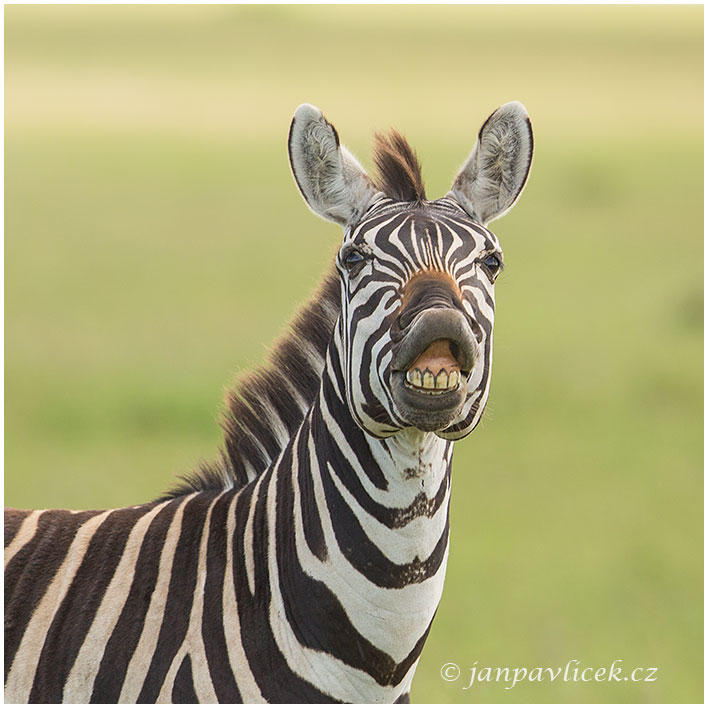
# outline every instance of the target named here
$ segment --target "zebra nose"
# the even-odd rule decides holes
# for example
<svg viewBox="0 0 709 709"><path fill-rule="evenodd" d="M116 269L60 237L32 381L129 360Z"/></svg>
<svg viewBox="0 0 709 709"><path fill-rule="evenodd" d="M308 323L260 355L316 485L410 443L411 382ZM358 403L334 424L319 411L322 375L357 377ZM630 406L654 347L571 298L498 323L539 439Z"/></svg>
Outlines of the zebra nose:
<svg viewBox="0 0 709 709"><path fill-rule="evenodd" d="M400 313L396 321L394 339L401 339L406 331L421 313L433 309L440 310L451 309L464 312L459 288L450 275L437 272L425 272L414 276L405 286L402 296L402 303Z"/></svg>

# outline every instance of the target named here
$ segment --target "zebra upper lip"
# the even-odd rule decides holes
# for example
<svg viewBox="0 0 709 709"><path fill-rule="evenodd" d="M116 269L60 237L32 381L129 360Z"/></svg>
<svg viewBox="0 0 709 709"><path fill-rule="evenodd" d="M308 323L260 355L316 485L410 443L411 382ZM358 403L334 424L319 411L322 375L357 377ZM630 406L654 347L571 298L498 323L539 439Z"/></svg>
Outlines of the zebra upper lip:
<svg viewBox="0 0 709 709"><path fill-rule="evenodd" d="M407 372L416 362L419 357L437 340L448 340L451 346L449 350L459 366L462 375L467 375L473 367L477 351L477 343L463 313L454 308L429 308L416 317L399 343L392 360L392 368L397 371Z"/></svg>
<svg viewBox="0 0 709 709"><path fill-rule="evenodd" d="M405 374L405 383L412 388L430 394L439 394L456 390L461 382L460 366L453 353L458 350L457 346L448 339L441 339L434 342L420 354Z"/></svg>

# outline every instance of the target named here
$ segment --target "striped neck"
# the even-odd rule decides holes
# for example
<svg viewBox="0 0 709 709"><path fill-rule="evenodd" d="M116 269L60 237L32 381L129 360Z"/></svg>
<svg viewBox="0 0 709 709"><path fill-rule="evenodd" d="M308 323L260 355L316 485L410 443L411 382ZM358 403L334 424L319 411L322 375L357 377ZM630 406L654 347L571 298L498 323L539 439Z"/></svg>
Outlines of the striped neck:
<svg viewBox="0 0 709 709"><path fill-rule="evenodd" d="M277 645L291 649L290 669L338 700L354 702L389 702L407 693L442 592L448 548L448 514L452 444L433 435L405 431L382 440L364 433L354 422L346 404L336 347L331 343L319 395L295 437L275 465L260 482L267 487L268 547L278 552L269 556L269 586L272 602L271 623L281 635Z"/></svg>

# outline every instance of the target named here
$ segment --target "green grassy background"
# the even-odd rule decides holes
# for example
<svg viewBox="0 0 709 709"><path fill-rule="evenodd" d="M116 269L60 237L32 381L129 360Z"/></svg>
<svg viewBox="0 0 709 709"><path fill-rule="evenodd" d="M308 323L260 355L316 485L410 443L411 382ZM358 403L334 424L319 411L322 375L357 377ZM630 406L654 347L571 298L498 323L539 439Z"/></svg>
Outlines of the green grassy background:
<svg viewBox="0 0 709 709"><path fill-rule="evenodd" d="M5 11L6 93L5 200L5 503L16 507L111 507L148 501L171 486L174 475L213 455L220 438L215 421L223 391L237 373L261 361L269 344L319 280L338 243L339 229L309 215L290 177L284 144L292 111L305 100L320 106L366 165L372 130L396 126L418 148L431 197L444 194L485 117L504 101L522 100L533 118L537 150L529 186L513 213L493 225L505 248L507 269L498 283L495 365L489 410L479 429L455 450L450 568L443 599L414 682L413 700L422 702L697 702L702 700L702 41L703 7L695 6L6 6ZM443 682L439 673L444 661L469 667L557 667L577 658L583 667L658 667L657 682L524 682L507 691L504 683Z"/></svg>

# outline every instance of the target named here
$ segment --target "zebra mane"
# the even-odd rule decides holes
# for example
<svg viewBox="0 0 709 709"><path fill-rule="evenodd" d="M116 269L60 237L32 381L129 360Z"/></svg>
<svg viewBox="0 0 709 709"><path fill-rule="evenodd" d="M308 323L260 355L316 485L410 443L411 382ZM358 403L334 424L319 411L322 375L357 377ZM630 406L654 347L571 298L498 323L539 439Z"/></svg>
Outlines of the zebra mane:
<svg viewBox="0 0 709 709"><path fill-rule="evenodd" d="M317 394L325 362L326 351L340 311L340 287L337 272L333 267L309 302L299 311L289 324L287 331L270 352L266 364L240 377L233 388L227 392L220 422L224 433L224 446L214 462L202 462L194 472L180 476L180 483L159 499L164 500L198 491L240 488L260 475L278 456L298 429Z"/></svg>
<svg viewBox="0 0 709 709"><path fill-rule="evenodd" d="M265 365L240 377L233 389L227 393L220 423L224 433L224 443L216 460L199 464L195 471L181 476L177 485L159 499L165 500L198 491L236 489L243 487L266 470L293 437L314 400L319 389L327 348L340 311L340 293L339 278L334 268L324 279L315 295L292 320L285 335L273 348ZM393 199L406 202L419 202L426 199L420 164L412 148L401 134L392 130L388 135L374 134L374 161L378 171L377 188Z"/></svg>
<svg viewBox="0 0 709 709"><path fill-rule="evenodd" d="M421 202L426 199L425 188L421 173L421 166L415 153L405 138L393 129L388 135L374 134L374 153L373 158L379 174L376 186L390 198L406 202Z"/></svg>

